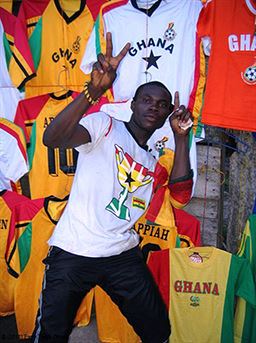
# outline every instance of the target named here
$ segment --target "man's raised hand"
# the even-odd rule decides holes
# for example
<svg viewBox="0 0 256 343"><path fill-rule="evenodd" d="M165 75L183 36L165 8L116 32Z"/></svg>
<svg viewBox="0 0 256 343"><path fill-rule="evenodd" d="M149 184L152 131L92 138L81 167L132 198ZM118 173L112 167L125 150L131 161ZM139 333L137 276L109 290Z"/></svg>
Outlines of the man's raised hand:
<svg viewBox="0 0 256 343"><path fill-rule="evenodd" d="M130 43L127 43L117 56L112 56L113 52L112 36L110 32L107 32L106 37L106 53L104 56L101 52L97 57L97 62L94 63L92 72L91 73L91 85L94 89L102 92L102 94L106 90L110 88L116 77L116 71L120 63L127 53L130 47Z"/></svg>
<svg viewBox="0 0 256 343"><path fill-rule="evenodd" d="M180 93L176 91L174 97L174 108L172 113L169 119L174 134L183 135L187 135L193 122L192 123L192 118L191 114L187 108L183 105L180 105L179 94Z"/></svg>

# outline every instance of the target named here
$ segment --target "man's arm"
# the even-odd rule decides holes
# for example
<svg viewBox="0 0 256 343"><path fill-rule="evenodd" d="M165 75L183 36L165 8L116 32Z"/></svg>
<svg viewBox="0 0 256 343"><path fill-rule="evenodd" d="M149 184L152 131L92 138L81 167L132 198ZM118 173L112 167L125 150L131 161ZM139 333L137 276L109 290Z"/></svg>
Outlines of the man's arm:
<svg viewBox="0 0 256 343"><path fill-rule="evenodd" d="M97 61L94 65L90 81L87 88L87 96L83 92L71 103L63 110L58 115L50 124L44 132L43 143L47 146L54 148L58 147L63 148L72 148L91 141L90 133L85 128L79 124L80 120L95 100L101 97L106 90L110 88L116 76L116 70L119 64L126 54L131 44L127 43L117 56L113 57L111 52L113 51L111 34L107 32L106 40L107 44L106 49L106 55L98 54Z"/></svg>
<svg viewBox="0 0 256 343"><path fill-rule="evenodd" d="M190 165L189 150L189 133L192 121L191 120L191 114L184 106L180 106L179 99L179 95L176 91L174 101L174 109L173 113L170 118L170 124L174 134L175 146L175 150L173 167L171 173L169 180L169 186L171 202L174 207L181 208L187 204L191 199L193 184L193 172Z"/></svg>
<svg viewBox="0 0 256 343"><path fill-rule="evenodd" d="M174 105L174 109L173 113L170 118L170 124L174 134L175 146L175 153L173 166L172 171L170 177L170 183L177 179L183 178L191 173L191 169L189 155L189 134L190 128L189 124L191 123L191 114L184 106L180 106L179 99L179 93L175 91Z"/></svg>

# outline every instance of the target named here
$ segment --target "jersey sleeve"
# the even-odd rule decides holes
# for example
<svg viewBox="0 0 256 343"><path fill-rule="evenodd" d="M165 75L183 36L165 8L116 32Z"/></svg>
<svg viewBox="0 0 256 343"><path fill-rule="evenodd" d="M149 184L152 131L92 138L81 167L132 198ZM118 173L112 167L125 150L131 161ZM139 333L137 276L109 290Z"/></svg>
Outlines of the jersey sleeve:
<svg viewBox="0 0 256 343"><path fill-rule="evenodd" d="M213 28L214 18L214 1L212 0L208 0L204 5L204 6L200 13L197 25L197 32L200 38L201 37L211 37Z"/></svg>
<svg viewBox="0 0 256 343"><path fill-rule="evenodd" d="M96 112L82 118L79 123L81 125L87 129L89 133L91 138L91 142L81 145L75 148L80 152L88 152L92 150L101 140L109 131L111 128L112 123L112 119L109 116L102 112Z"/></svg>
<svg viewBox="0 0 256 343"><path fill-rule="evenodd" d="M28 161L26 148L26 144L24 134L22 129L13 123L4 118L0 118L0 167L1 173L4 177L11 181L15 182L19 180L24 174L28 172Z"/></svg>
<svg viewBox="0 0 256 343"><path fill-rule="evenodd" d="M22 89L25 83L33 77L35 76L34 66L32 57L26 34L26 28L19 19L6 11L0 7L0 18L3 24L5 34L10 45L11 50L11 54L8 63L8 69L13 83L16 88Z"/></svg>
<svg viewBox="0 0 256 343"><path fill-rule="evenodd" d="M236 257L238 256L233 256L233 258L237 259L237 264L238 264L240 268L236 284L236 294L237 296L242 298L252 305L255 309L256 307L256 290L252 272L252 269L249 263L249 261L244 258Z"/></svg>
<svg viewBox="0 0 256 343"><path fill-rule="evenodd" d="M104 34L104 27L102 14L102 10L101 10L96 20L92 31L89 39L87 43L80 67L85 74L89 74L92 70L93 63L97 61L97 55L100 53L104 53L106 48L106 42Z"/></svg>

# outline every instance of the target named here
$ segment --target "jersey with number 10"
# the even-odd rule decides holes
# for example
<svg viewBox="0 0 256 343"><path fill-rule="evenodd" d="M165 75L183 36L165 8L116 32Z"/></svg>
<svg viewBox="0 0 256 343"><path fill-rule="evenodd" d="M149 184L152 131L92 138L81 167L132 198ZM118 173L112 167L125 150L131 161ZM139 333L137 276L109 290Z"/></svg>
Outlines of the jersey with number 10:
<svg viewBox="0 0 256 343"><path fill-rule="evenodd" d="M29 183L31 195L31 199L46 197L52 195L62 198L68 194L70 190L76 166L76 162L78 153L73 149L54 149L46 147L42 141L44 131L50 123L62 109L66 106L76 97L77 93L68 92L68 93L58 97L48 94L23 100L19 102L15 118L15 123L24 129L28 145L29 171Z"/></svg>

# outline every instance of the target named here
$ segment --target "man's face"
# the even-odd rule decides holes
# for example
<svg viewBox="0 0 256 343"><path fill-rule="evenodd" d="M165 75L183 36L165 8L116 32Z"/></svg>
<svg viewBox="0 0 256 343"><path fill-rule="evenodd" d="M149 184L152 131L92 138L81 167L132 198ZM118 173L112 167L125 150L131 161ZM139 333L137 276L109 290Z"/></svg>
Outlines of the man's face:
<svg viewBox="0 0 256 343"><path fill-rule="evenodd" d="M132 118L136 125L142 129L147 131L152 132L161 127L162 127L171 111L170 95L165 89L159 86L155 85L145 85L140 91L137 96L136 100L133 100L131 104L131 108L133 112Z"/></svg>

